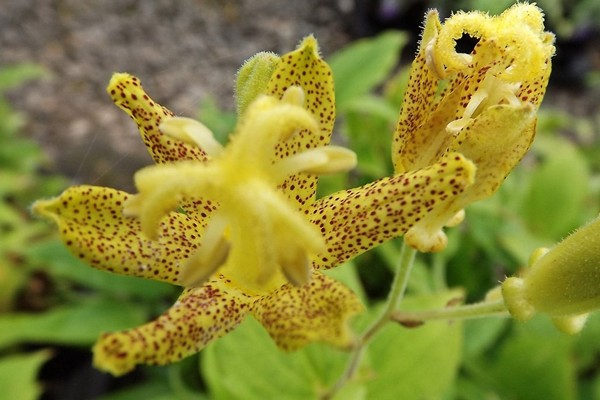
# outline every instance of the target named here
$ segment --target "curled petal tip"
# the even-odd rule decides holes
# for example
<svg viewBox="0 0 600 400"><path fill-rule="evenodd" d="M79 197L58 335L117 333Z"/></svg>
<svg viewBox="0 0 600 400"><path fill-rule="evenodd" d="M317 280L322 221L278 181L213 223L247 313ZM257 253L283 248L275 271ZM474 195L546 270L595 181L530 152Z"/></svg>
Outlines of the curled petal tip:
<svg viewBox="0 0 600 400"><path fill-rule="evenodd" d="M312 35L309 35L304 38L301 42L299 46L299 48L303 48L310 51L311 49L318 57L319 51L319 47L317 39Z"/></svg>
<svg viewBox="0 0 600 400"><path fill-rule="evenodd" d="M120 341L108 339L112 336L109 334L102 334L98 341L96 343L93 348L93 365L98 369L111 374L116 377L124 375L131 371L135 368L136 364L132 357L128 354L124 345Z"/></svg>

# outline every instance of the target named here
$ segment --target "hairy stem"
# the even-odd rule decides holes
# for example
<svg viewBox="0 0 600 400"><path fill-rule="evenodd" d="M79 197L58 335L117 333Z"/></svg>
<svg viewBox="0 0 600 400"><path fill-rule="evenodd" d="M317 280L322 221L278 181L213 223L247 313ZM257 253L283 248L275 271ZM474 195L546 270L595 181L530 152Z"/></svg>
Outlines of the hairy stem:
<svg viewBox="0 0 600 400"><path fill-rule="evenodd" d="M353 378L361 362L367 347L370 341L391 318L404 296L417 251L403 242L400 258L386 303L380 315L371 325L359 338L354 347L345 370L336 383L325 393L321 397L322 400L330 400L349 380Z"/></svg>
<svg viewBox="0 0 600 400"><path fill-rule="evenodd" d="M433 320L443 320L470 319L497 316L496 317L510 316L503 301L499 300L495 301L485 301L477 303L439 309L420 311L396 311L391 314L391 319L402 324L413 325L416 323L420 323Z"/></svg>

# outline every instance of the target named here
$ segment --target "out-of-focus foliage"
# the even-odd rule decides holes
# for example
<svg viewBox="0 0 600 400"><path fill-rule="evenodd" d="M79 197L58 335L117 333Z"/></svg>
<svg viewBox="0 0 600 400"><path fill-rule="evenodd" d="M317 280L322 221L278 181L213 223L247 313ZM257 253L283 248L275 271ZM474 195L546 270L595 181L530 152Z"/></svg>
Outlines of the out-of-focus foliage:
<svg viewBox="0 0 600 400"><path fill-rule="evenodd" d="M0 70L0 144L0 197L2 201L0 205L0 254L0 312L11 309L17 292L26 282L27 274L22 265L21 260L23 252L30 241L44 229L42 224L34 223L30 219L26 210L22 205L44 193L44 189L38 190L38 185L46 185L52 191L52 182L33 178L32 173L39 165L41 153L34 143L17 136L24 122L23 117L12 110L3 95L5 91L27 80L40 76L42 71L31 65L24 65L19 67L7 68Z"/></svg>
<svg viewBox="0 0 600 400"><path fill-rule="evenodd" d="M45 347L50 344L89 347L100 332L136 326L156 315L176 294L176 289L159 283L107 274L90 268L71 256L49 233L48 225L30 219L26 207L33 198L58 193L64 181L43 172L44 159L38 147L19 136L21 120L0 96L0 234L0 344L0 383L6 371L19 370L24 393L39 394L36 372L50 356L47 352L24 353L23 344ZM356 380L342 390L335 399L458 398L583 399L600 397L597 361L600 354L600 316L594 315L578 337L560 335L544 316L520 325L504 319L428 323L412 329L390 325L370 345ZM465 223L449 231L449 246L444 252L419 258L409 284L409 295L402 306L409 310L439 307L461 298L479 300L505 276L523 267L534 248L553 244L600 211L600 148L597 116L576 117L563 110L552 110L541 107L537 138L531 151L494 197L469 207ZM348 354L316 343L291 354L279 352L260 325L250 318L238 329L197 355L169 367L142 367L143 382L105 395L102 400L161 399L259 399L278 397L305 399L316 398L335 382L344 369ZM405 37L395 31L352 44L330 58L336 84L338 118L336 140L357 152L359 165L351 175L321 178L320 195L373 180L391 174L390 141L396 124L409 68L396 69ZM360 332L376 312L389 287L390 269L398 260L399 247L391 242L329 273L359 293L370 310L354 322ZM235 124L235 114L221 110L209 99L202 104L198 118L214 131L222 142ZM33 76L18 69L0 73L0 92L18 83L14 76ZM32 290L37 284L46 287L41 293ZM553 6L547 6L549 18L554 18Z"/></svg>
<svg viewBox="0 0 600 400"><path fill-rule="evenodd" d="M34 353L12 355L7 357L0 358L0 387L2 387L2 398L7 399L32 400L38 399L42 391L41 384L37 382L36 376L42 364L48 360L51 355L49 351L42 350Z"/></svg>
<svg viewBox="0 0 600 400"><path fill-rule="evenodd" d="M26 64L0 69L0 311L0 384L3 398L20 399L37 399L42 386L36 381L39 368L53 355L50 351L33 352L25 351L23 346L55 344L90 347L102 331L124 328L135 322L142 323L160 307L160 303L174 293L170 286L116 276L91 269L68 253L55 234L54 229L45 222L32 219L29 212L29 205L35 199L56 194L68 184L65 178L48 173L47 161L39 145L20 134L26 118L11 108L4 95L7 91L32 79L46 78L46 73L37 66ZM130 301L138 298L145 301Z"/></svg>

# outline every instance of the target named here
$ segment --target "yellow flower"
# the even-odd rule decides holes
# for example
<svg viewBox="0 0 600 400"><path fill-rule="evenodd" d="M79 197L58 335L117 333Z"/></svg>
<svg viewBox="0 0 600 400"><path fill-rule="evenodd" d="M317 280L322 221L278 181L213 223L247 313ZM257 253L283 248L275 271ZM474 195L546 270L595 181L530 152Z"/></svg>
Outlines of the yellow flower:
<svg viewBox="0 0 600 400"><path fill-rule="evenodd" d="M404 240L421 251L439 251L445 247L446 239L442 227L460 222L463 208L472 202L491 196L529 148L535 135L536 112L545 92L551 68L550 59L554 52L553 35L544 31L542 11L533 5L521 3L513 6L500 15L492 17L480 12L456 13L441 24L436 11L430 11L427 16L419 51L413 63L400 117L394 137L392 155L396 173L419 169L437 162L449 152L458 152L475 163L477 170L475 183L461 194L446 200L446 206L439 214L431 213L408 231ZM479 40L470 54L458 53L455 49L456 42L465 33Z"/></svg>
<svg viewBox="0 0 600 400"><path fill-rule="evenodd" d="M172 307L159 318L138 328L102 335L94 348L95 366L119 376L138 365L171 363L202 349L206 344L232 330L250 313L263 324L280 348L291 350L317 340L343 347L351 345L353 338L347 326L348 319L363 308L351 290L320 272L340 264L390 238L400 236L429 213L439 213L444 201L463 192L473 181L473 164L459 154L448 152L438 163L315 200L317 175L346 170L355 164L353 152L328 145L335 118L333 83L330 67L320 58L315 38L307 37L296 50L282 56L274 66L267 82L258 82L246 93L239 122L230 142L224 149L199 122L176 117L145 94L137 77L116 73L107 88L114 102L134 119L157 165L142 170L134 177L140 194L132 195L105 187L79 186L68 189L59 197L34 203L33 211L55 221L69 250L94 267L121 274L163 281L187 287Z"/></svg>
<svg viewBox="0 0 600 400"><path fill-rule="evenodd" d="M551 249L537 249L530 258L529 266L523 277L511 277L506 279L502 285L502 292L505 303L513 318L522 321L530 320L537 312L545 313L553 318L554 323L562 330L571 334L579 332L582 328L589 312L600 309L600 216L570 235Z"/></svg>

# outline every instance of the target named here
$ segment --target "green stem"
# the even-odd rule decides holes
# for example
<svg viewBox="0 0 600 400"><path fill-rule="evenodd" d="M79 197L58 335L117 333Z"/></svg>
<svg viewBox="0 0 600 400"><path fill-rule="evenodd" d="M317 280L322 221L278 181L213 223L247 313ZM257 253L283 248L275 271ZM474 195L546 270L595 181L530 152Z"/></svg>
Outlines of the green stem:
<svg viewBox="0 0 600 400"><path fill-rule="evenodd" d="M447 289L446 280L446 257L441 253L435 253L432 258L433 262L432 267L432 274L433 278L434 290L440 292Z"/></svg>
<svg viewBox="0 0 600 400"><path fill-rule="evenodd" d="M381 314L361 337L361 341L365 346L375 334L390 320L391 316L400 304L404 296L417 251L403 242L400 258L385 306Z"/></svg>
<svg viewBox="0 0 600 400"><path fill-rule="evenodd" d="M381 328L390 321L391 317L401 302L404 296L417 251L403 242L401 251L400 258L387 300L383 310L379 316L372 324L358 339L354 347L345 370L336 383L325 393L321 396L321 400L330 400L349 380L353 378L362 360L367 346L370 341Z"/></svg>
<svg viewBox="0 0 600 400"><path fill-rule="evenodd" d="M510 316L503 301L498 299L497 301L485 302L487 301L477 303L440 309L421 311L397 311L391 314L391 319L402 324L411 324L434 320L443 320L470 319L497 316Z"/></svg>

